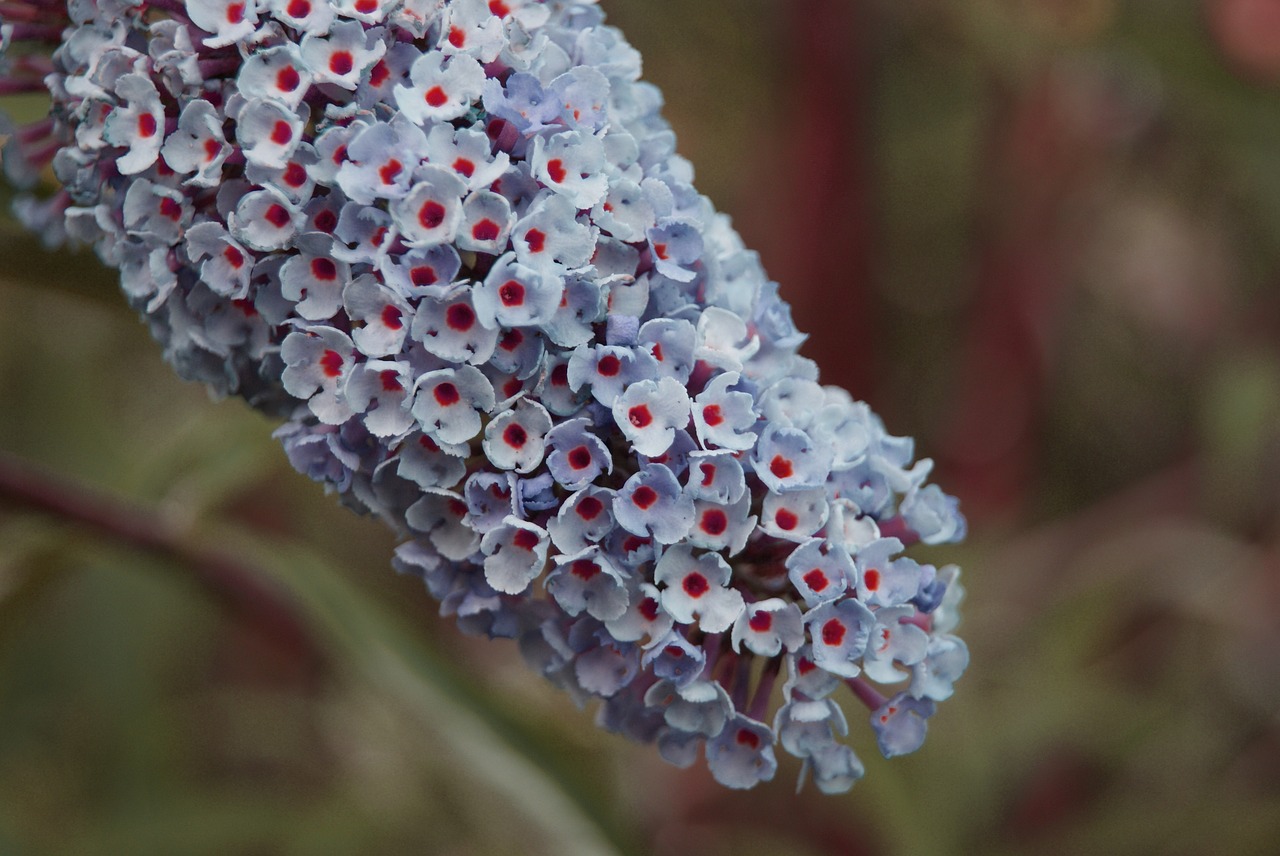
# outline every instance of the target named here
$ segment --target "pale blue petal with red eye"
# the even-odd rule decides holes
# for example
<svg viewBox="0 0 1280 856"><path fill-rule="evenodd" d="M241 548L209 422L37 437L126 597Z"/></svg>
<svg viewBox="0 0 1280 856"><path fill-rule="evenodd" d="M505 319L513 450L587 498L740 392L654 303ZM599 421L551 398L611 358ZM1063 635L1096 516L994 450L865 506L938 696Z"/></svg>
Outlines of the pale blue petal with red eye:
<svg viewBox="0 0 1280 856"><path fill-rule="evenodd" d="M415 61L410 70L409 85L397 85L394 90L395 102L402 112L415 123L424 126L434 122L449 122L463 116L480 96L485 82L485 71L475 59L464 55L446 57L443 53L427 52Z"/></svg>
<svg viewBox="0 0 1280 856"><path fill-rule="evenodd" d="M758 478L772 491L783 493L820 487L824 485L830 472L831 453L829 448L817 442L807 433L797 428L770 424L765 428L756 444L752 459L753 468Z"/></svg>
<svg viewBox="0 0 1280 856"><path fill-rule="evenodd" d="M733 313L718 307L707 307L700 316L697 325L699 339L694 358L727 371L741 371L743 366L759 349L760 344L758 336L749 332L745 322Z"/></svg>
<svg viewBox="0 0 1280 856"><path fill-rule="evenodd" d="M152 245L171 245L177 243L193 214L192 205L180 191L140 178L131 182L124 196L121 212L127 234Z"/></svg>
<svg viewBox="0 0 1280 856"><path fill-rule="evenodd" d="M834 741L836 735L845 736L848 732L848 725L842 710L834 701L825 698L812 700L790 700L777 710L774 721L774 729L784 750L798 758L806 758L829 747Z"/></svg>
<svg viewBox="0 0 1280 856"><path fill-rule="evenodd" d="M731 505L739 501L746 491L746 483L742 465L732 452L720 450L710 451L692 451L688 457L688 471L684 490L692 499L727 505Z"/></svg>
<svg viewBox="0 0 1280 856"><path fill-rule="evenodd" d="M658 318L645 322L640 328L636 337L636 343L647 347L656 360L660 375L673 378L683 384L687 382L692 371L694 363L693 355L696 344L696 329L689 321L670 318Z"/></svg>
<svg viewBox="0 0 1280 856"><path fill-rule="evenodd" d="M482 323L489 327L523 327L543 324L553 317L563 295L563 284L560 278L520 264L513 253L507 253L496 262L482 283L477 284L473 290L476 312Z"/></svg>
<svg viewBox="0 0 1280 856"><path fill-rule="evenodd" d="M634 572L647 574L648 570L645 566L653 561L661 555L662 547L656 544L652 538L635 535L621 528L616 528L605 538L605 546L610 556L622 567Z"/></svg>
<svg viewBox="0 0 1280 856"><path fill-rule="evenodd" d="M317 196L313 194L312 198L303 205L303 224L300 231L332 235L336 232L342 211L347 202L341 192L331 188L327 194ZM314 175L308 166L308 177L314 182Z"/></svg>
<svg viewBox="0 0 1280 856"><path fill-rule="evenodd" d="M318 160L312 145L305 143L300 143L282 167L277 168L251 164L246 166L245 177L254 184L265 186L269 185L281 190L294 204L304 204L310 201L314 193L315 183L307 168Z"/></svg>
<svg viewBox="0 0 1280 856"><path fill-rule="evenodd" d="M496 473L485 471L476 471L465 481L464 492L470 516L470 526L482 534L502 524L508 516L522 517L512 475L505 473Z"/></svg>
<svg viewBox="0 0 1280 856"><path fill-rule="evenodd" d="M507 200L498 194L487 191L473 192L464 200L456 245L458 249L497 255L506 249L515 217Z"/></svg>
<svg viewBox="0 0 1280 856"><path fill-rule="evenodd" d="M654 583L662 587L661 606L681 625L696 622L702 631L708 633L719 633L729 629L746 608L740 591L727 587L732 575L730 567L718 553L705 553L694 558L691 547L681 544L664 551L654 570Z"/></svg>
<svg viewBox="0 0 1280 856"><path fill-rule="evenodd" d="M643 666L649 669L659 678L670 682L677 690L687 686L700 677L706 663L706 655L701 647L693 645L678 630L670 630L665 636L647 649L641 660Z"/></svg>
<svg viewBox="0 0 1280 856"><path fill-rule="evenodd" d="M903 556L889 560L881 546L886 542L901 545L896 539L881 539L866 547L854 557L859 573L857 588L858 598L869 605L888 607L906 603L916 596L923 575L919 564L913 559Z"/></svg>
<svg viewBox="0 0 1280 856"><path fill-rule="evenodd" d="M268 7L276 19L294 29L304 33L321 35L329 31L334 19L333 6L326 0L270 0Z"/></svg>
<svg viewBox="0 0 1280 856"><path fill-rule="evenodd" d="M418 298L431 295L438 296L447 292L460 270L461 262L456 249L452 245L442 244L424 248L411 248L400 254L383 256L379 262L379 269L386 284L397 291L401 296Z"/></svg>
<svg viewBox="0 0 1280 856"><path fill-rule="evenodd" d="M506 44L506 39L502 20L491 11L486 0L454 0L444 11L437 48L445 54L465 54L485 63L493 62Z"/></svg>
<svg viewBox="0 0 1280 856"><path fill-rule="evenodd" d="M427 140L422 130L401 114L395 114L389 122L380 122L366 127L353 136L347 144L346 159L337 170L334 180L346 196L353 201L367 205L373 204L378 199L401 199L409 192L417 169L427 155Z"/></svg>
<svg viewBox="0 0 1280 856"><path fill-rule="evenodd" d="M234 241L221 224L214 221L206 221L192 226L185 233L185 251L190 262L199 264L200 277L215 293L234 299L244 298L249 287L254 258L246 248Z"/></svg>
<svg viewBox="0 0 1280 856"><path fill-rule="evenodd" d="M330 241L326 238L309 235L302 253L290 256L280 270L281 291L284 297L296 303L295 310L300 317L310 320L323 320L331 318L342 308L343 289L350 277L350 270L344 262L331 260Z"/></svg>
<svg viewBox="0 0 1280 856"><path fill-rule="evenodd" d="M792 552L785 561L789 580L808 606L812 607L834 600L846 593L852 581L856 579L856 570L853 562L845 550L831 545L822 539L815 538L804 542Z"/></svg>
<svg viewBox="0 0 1280 856"><path fill-rule="evenodd" d="M397 244L397 229L390 214L378 208L346 201L339 214L338 223L332 234L336 239L332 251L334 258L356 264L366 263L376 266L389 253L389 248ZM330 193L340 195L338 190Z"/></svg>
<svg viewBox="0 0 1280 856"><path fill-rule="evenodd" d="M371 110L376 109L376 105L394 103L394 87L405 83L413 62L422 54L412 43L398 42L391 45L381 58L367 69L356 89L356 101L361 107Z"/></svg>
<svg viewBox="0 0 1280 856"><path fill-rule="evenodd" d="M497 414L485 427L483 449L490 462L499 469L515 471L522 474L531 472L541 464L545 449L545 437L552 424L552 419L544 407L529 399L519 399L513 408Z"/></svg>
<svg viewBox="0 0 1280 856"><path fill-rule="evenodd" d="M842 685L842 680L837 676L817 666L813 659L812 647L807 643L794 653L786 656L789 676L783 690L783 698L821 699L830 694Z"/></svg>
<svg viewBox="0 0 1280 856"><path fill-rule="evenodd" d="M968 666L969 656L966 644L960 638L947 634L930 637L925 658L912 667L912 678L908 692L913 697L944 701L954 693L954 682L960 678Z"/></svg>
<svg viewBox="0 0 1280 856"><path fill-rule="evenodd" d="M605 487L588 486L570 495L559 507L557 515L546 523L557 550L563 554L573 554L600 542L615 529L615 519L611 509L615 492Z"/></svg>
<svg viewBox="0 0 1280 856"><path fill-rule="evenodd" d="M564 292L560 303L551 319L542 325L542 329L550 341L563 348L575 348L591 341L594 336L594 325L605 316L605 293L597 283L589 279L571 275L564 280Z"/></svg>
<svg viewBox="0 0 1280 856"><path fill-rule="evenodd" d="M286 336L281 346L281 358L285 364L281 377L284 388L293 396L307 401L312 412L326 424L339 424L351 416L351 410L339 393L339 384L354 361L354 345L345 333L330 327L313 327L305 331L295 331Z"/></svg>
<svg viewBox="0 0 1280 856"><path fill-rule="evenodd" d="M514 516L509 516L499 525L489 530L482 539L481 548L485 555L483 566L486 581L494 590L504 594L515 595L524 593L546 566L549 543L548 533L540 527Z"/></svg>
<svg viewBox="0 0 1280 856"><path fill-rule="evenodd" d="M656 364L649 351L617 346L594 346L584 345L575 349L569 359L567 379L570 389L577 390L587 386L596 401L610 408L626 386L634 382L654 377Z"/></svg>
<svg viewBox="0 0 1280 856"><path fill-rule="evenodd" d="M705 751L708 767L716 781L727 787L735 789L749 789L761 782L770 781L776 773L777 763L773 748L774 735L768 726L736 712L721 733L707 742Z"/></svg>
<svg viewBox="0 0 1280 856"><path fill-rule="evenodd" d="M548 93L559 107L559 114L569 128L595 133L605 126L610 87L608 79L594 67L579 65L556 77L548 87Z"/></svg>
<svg viewBox="0 0 1280 856"><path fill-rule="evenodd" d="M556 556L553 561L558 565L547 577L546 588L558 605L572 617L584 612L601 621L608 621L622 616L627 608L629 596L626 572L620 569L595 545L579 553Z"/></svg>
<svg viewBox="0 0 1280 856"><path fill-rule="evenodd" d="M455 562L469 559L480 547L480 537L471 526L467 505L457 492L434 488L424 488L422 498L409 507L405 514L406 523L413 530L427 535L431 543L445 558Z"/></svg>
<svg viewBox="0 0 1280 856"><path fill-rule="evenodd" d="M650 458L663 454L671 445L677 428L687 424L690 413L690 400L684 386L672 378L662 377L658 381L644 380L630 384L611 405L615 422L638 453Z"/></svg>
<svg viewBox="0 0 1280 856"><path fill-rule="evenodd" d="M499 333L496 346L489 360L489 367L503 374L509 374L518 378L526 378L540 371L545 352L545 345L542 336L532 329L507 328Z"/></svg>
<svg viewBox="0 0 1280 856"><path fill-rule="evenodd" d="M899 507L900 514L908 526L920 539L923 543L932 545L962 541L968 531L964 516L960 513L958 500L945 494L937 485L930 484L922 488L910 491L903 499Z"/></svg>
<svg viewBox="0 0 1280 856"><path fill-rule="evenodd" d="M290 245L304 218L299 208L282 193L274 188L269 187L250 192L241 197L234 210L228 218L228 230L239 241L253 249L261 251L280 250Z"/></svg>
<svg viewBox="0 0 1280 856"><path fill-rule="evenodd" d="M346 160L347 147L351 140L365 128L369 127L371 123L357 119L346 125L331 125L319 132L312 141L318 156L318 162L308 169L318 184L326 186L333 186L338 171Z"/></svg>
<svg viewBox="0 0 1280 856"><path fill-rule="evenodd" d="M502 82L495 78L486 81L483 85L483 104L487 112L508 122L524 134L532 134L547 127L559 117L560 106L555 96L545 90L537 76L517 71Z"/></svg>
<svg viewBox="0 0 1280 856"><path fill-rule="evenodd" d="M466 474L466 458L469 448L438 444L426 434L416 433L405 439L399 448L399 463L397 471L400 476L424 487L454 488Z"/></svg>
<svg viewBox="0 0 1280 856"><path fill-rule="evenodd" d="M103 127L103 139L112 146L127 148L127 152L114 161L117 170L123 175L133 175L143 171L154 163L159 155L165 134L165 114L159 93L148 75L140 73L129 73L118 78L113 89L123 104L115 106L106 118Z"/></svg>
<svg viewBox="0 0 1280 856"><path fill-rule="evenodd" d="M743 644L753 653L766 657L776 657L784 648L788 653L797 649L805 642L804 623L799 609L794 603L778 598L769 598L748 605L733 625L731 638L735 652L739 652Z"/></svg>
<svg viewBox="0 0 1280 856"><path fill-rule="evenodd" d="M413 187L404 198L392 202L390 209L392 219L409 245L424 247L453 241L462 215L461 197L466 188L453 172L441 167L427 164L419 167L415 174Z"/></svg>
<svg viewBox="0 0 1280 856"><path fill-rule="evenodd" d="M437 124L431 127L427 135L426 157L431 163L450 169L473 191L487 189L508 171L511 157L504 151L493 152L488 138L482 130L469 127L456 129L448 124Z"/></svg>
<svg viewBox="0 0 1280 856"><path fill-rule="evenodd" d="M805 620L811 641L812 659L818 667L845 678L855 678L861 671L861 663L875 620L873 613L859 601L850 598L819 605L805 614Z"/></svg>
<svg viewBox="0 0 1280 856"><path fill-rule="evenodd" d="M670 446L659 455L654 456L636 455L642 465L659 464L669 468L678 479L687 471L689 463L689 454L697 449L697 445L687 431L679 427L675 432Z"/></svg>
<svg viewBox="0 0 1280 856"><path fill-rule="evenodd" d="M477 364L486 362L493 353L498 341L499 331L482 325L472 304L472 289L464 284L459 284L439 296L425 296L418 305L411 329L412 338L421 343L427 351L449 362L466 362Z"/></svg>
<svg viewBox="0 0 1280 856"><path fill-rule="evenodd" d="M795 491L786 494L768 493L763 500L760 523L760 527L765 533L784 540L799 542L808 541L828 520L829 506L823 489L819 489Z"/></svg>
<svg viewBox="0 0 1280 856"><path fill-rule="evenodd" d="M233 149L226 143L222 128L223 120L211 103L202 99L187 102L179 116L177 129L168 136L160 151L165 163L177 173L190 176L183 183L203 187L215 186L221 179L223 164Z"/></svg>
<svg viewBox="0 0 1280 856"><path fill-rule="evenodd" d="M922 745L927 733L928 719L937 710L933 700L913 698L904 693L900 693L889 700L871 715L870 721L880 749L886 759L914 752Z"/></svg>
<svg viewBox="0 0 1280 856"><path fill-rule="evenodd" d="M547 457L548 470L556 481L568 490L577 490L591 483L603 472L612 473L613 461L605 443L589 430L590 422L584 417L559 422L548 434L546 440L550 451Z"/></svg>
<svg viewBox="0 0 1280 856"><path fill-rule="evenodd" d="M397 4L392 3L385 0L331 0L332 5L339 16L352 19L371 26L381 23L385 18L387 8Z"/></svg>
<svg viewBox="0 0 1280 856"><path fill-rule="evenodd" d="M210 34L201 41L208 48L218 48L246 40L256 30L258 5L254 0L184 0L187 16L197 27Z"/></svg>
<svg viewBox="0 0 1280 856"><path fill-rule="evenodd" d="M690 767L696 762L704 740L702 735L682 731L665 726L656 738L659 754L668 763L681 769L686 769Z"/></svg>
<svg viewBox="0 0 1280 856"><path fill-rule="evenodd" d="M756 444L757 436L752 430L759 416L754 398L750 393L733 388L740 385L740 374L730 371L716 375L695 398L692 410L694 425L699 439L705 447L747 451Z"/></svg>
<svg viewBox="0 0 1280 856"><path fill-rule="evenodd" d="M599 646L582 653L575 660L575 675L581 687L599 697L608 698L614 696L634 679L639 670L639 655L635 646L617 641L601 641Z"/></svg>
<svg viewBox="0 0 1280 856"><path fill-rule="evenodd" d="M494 392L485 376L471 365L462 366L429 372L419 377L415 385L415 395L412 411L425 432L442 443L461 443L469 441L481 431L481 412L490 412L495 404Z"/></svg>
<svg viewBox="0 0 1280 856"><path fill-rule="evenodd" d="M348 404L355 413L363 414L364 422L370 433L377 437L395 437L407 433L414 425L414 419L407 406L408 390L412 383L409 366L403 362L387 360L372 360L355 365L346 378L343 385L343 392Z"/></svg>
<svg viewBox="0 0 1280 856"><path fill-rule="evenodd" d="M333 25L325 36L309 33L302 38L300 45L302 59L315 76L316 84L331 84L349 91L355 90L363 73L377 62L386 51L386 44L373 33L367 32L359 22L345 21Z"/></svg>
<svg viewBox="0 0 1280 856"><path fill-rule="evenodd" d="M908 674L895 668L894 661L904 666L913 666L925 658L929 643L928 633L913 623L903 622L915 614L913 606L883 607L876 612L876 623L872 631L863 662L864 675L879 684L896 683L906 679Z"/></svg>
<svg viewBox="0 0 1280 856"><path fill-rule="evenodd" d="M660 607L660 594L657 588L646 582L640 582L632 578L629 582L629 603L626 613L605 623L606 628L613 637L621 641L640 642L647 639L644 647L651 647L669 632L674 620Z"/></svg>
<svg viewBox="0 0 1280 856"><path fill-rule="evenodd" d="M607 178L604 173L605 161L603 144L598 137L579 131L566 131L547 138L540 136L535 138L529 161L532 174L543 185L564 196L579 210L588 209L604 198L607 191Z"/></svg>
<svg viewBox="0 0 1280 856"><path fill-rule="evenodd" d="M694 523L687 538L691 545L724 552L730 557L740 553L756 526L757 517L750 514L751 496L745 492L735 504L725 504L702 500L695 500Z"/></svg>
<svg viewBox="0 0 1280 856"><path fill-rule="evenodd" d="M686 536L693 523L693 501L684 495L676 478L666 467L652 466L638 471L628 479L615 498L614 513L619 524L628 531L641 537L650 536L660 544L674 544Z"/></svg>
<svg viewBox="0 0 1280 856"><path fill-rule="evenodd" d="M547 272L560 272L584 267L590 262L595 250L597 233L590 225L577 220L578 210L570 200L563 195L543 190L515 225L512 237L512 245L521 263Z"/></svg>
<svg viewBox="0 0 1280 856"><path fill-rule="evenodd" d="M413 310L409 303L378 281L374 274L364 274L348 282L342 293L343 304L349 319L362 325L353 329L352 337L358 349L368 357L389 356L400 352L413 319Z"/></svg>
<svg viewBox="0 0 1280 856"><path fill-rule="evenodd" d="M272 168L284 168L301 140L310 109L301 104L297 110L272 99L256 98L249 101L236 116L236 130L237 140L247 161L251 164Z"/></svg>
<svg viewBox="0 0 1280 856"><path fill-rule="evenodd" d="M623 178L610 180L606 195L592 209L592 221L616 239L627 242L638 242L646 240L648 232L655 224L655 214L653 206L637 182Z"/></svg>
<svg viewBox="0 0 1280 856"><path fill-rule="evenodd" d="M584 405L591 399L586 389L575 391L571 386L569 380L569 369L570 357L564 354L549 353L544 363L542 381L536 392L539 398L550 412L558 416L572 416L581 411Z"/></svg>
<svg viewBox="0 0 1280 856"><path fill-rule="evenodd" d="M678 282L690 282L696 275L696 268L703 255L703 244L701 234L693 223L673 220L651 228L647 232L654 266L660 274Z"/></svg>
<svg viewBox="0 0 1280 856"><path fill-rule="evenodd" d="M647 706L663 709L665 722L672 728L683 733L712 737L722 733L734 710L732 702L722 685L716 681L695 680L683 687L677 687L670 681L663 680L657 682L645 693L644 700Z"/></svg>
<svg viewBox="0 0 1280 856"><path fill-rule="evenodd" d="M288 41L281 44L251 54L243 61L236 79L236 89L242 93L252 93L258 96L279 101L291 110L297 110L309 90L313 80L313 75L305 63L296 44Z"/></svg>

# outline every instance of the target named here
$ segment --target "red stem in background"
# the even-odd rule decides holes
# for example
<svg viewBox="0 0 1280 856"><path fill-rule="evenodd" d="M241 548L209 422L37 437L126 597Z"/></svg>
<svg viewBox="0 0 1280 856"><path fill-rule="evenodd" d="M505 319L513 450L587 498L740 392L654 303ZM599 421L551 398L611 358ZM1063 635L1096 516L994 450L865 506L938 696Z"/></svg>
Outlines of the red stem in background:
<svg viewBox="0 0 1280 856"><path fill-rule="evenodd" d="M1063 87L1049 73L1016 94L997 84L985 174L990 176L986 208L987 243L980 251L975 295L960 349L950 427L938 449L943 470L971 516L1017 513L1024 503L1039 450L1037 425L1044 409L1048 355L1060 332L1063 314L1060 310L1069 282L1059 219L1067 197L1077 185L1095 150L1084 144L1067 119Z"/></svg>
<svg viewBox="0 0 1280 856"><path fill-rule="evenodd" d="M36 511L73 524L97 536L172 561L189 571L193 579L232 615L289 654L318 667L324 659L311 634L284 593L262 579L263 575L227 553L188 545L181 532L169 524L156 512L41 470L8 453L0 452L0 504Z"/></svg>
<svg viewBox="0 0 1280 856"><path fill-rule="evenodd" d="M756 171L761 177L760 205L742 215L748 245L758 247L770 276L782 284L782 296L791 303L798 329L812 335L801 352L822 366L822 381L847 387L858 398L870 397L875 374L871 311L871 225L867 120L870 90L866 43L871 16L864 3L841 0L796 0L781 6L780 23L786 30L786 69L778 92L779 124Z"/></svg>

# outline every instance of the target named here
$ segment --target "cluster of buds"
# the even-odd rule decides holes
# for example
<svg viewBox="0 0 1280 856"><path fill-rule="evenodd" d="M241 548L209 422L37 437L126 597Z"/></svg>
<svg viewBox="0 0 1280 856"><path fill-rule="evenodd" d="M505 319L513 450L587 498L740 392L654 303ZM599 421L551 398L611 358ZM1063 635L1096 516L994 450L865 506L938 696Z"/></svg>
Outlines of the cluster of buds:
<svg viewBox="0 0 1280 856"><path fill-rule="evenodd" d="M913 441L889 435L869 407L820 382L785 303L724 216L695 190L653 86L640 81L640 56L587 0L74 0L6 0L0 92L48 90L54 102L49 119L11 132L3 161L12 181L31 181L49 165L62 187L53 197L19 204L33 228L95 246L180 373L288 419L277 433L294 467L407 535L394 565L419 577L465 632L515 639L529 664L579 700L601 699L600 724L658 746L666 760L686 766L701 752L717 781L741 789L774 776L777 745L799 758L822 791L845 791L863 774L836 691L845 690L871 709L870 723L885 756L916 750L937 701L948 698L969 657L953 630L962 593L955 566L935 567L902 555L906 544L959 541L966 526L955 501L927 482L929 461L913 461Z"/></svg>

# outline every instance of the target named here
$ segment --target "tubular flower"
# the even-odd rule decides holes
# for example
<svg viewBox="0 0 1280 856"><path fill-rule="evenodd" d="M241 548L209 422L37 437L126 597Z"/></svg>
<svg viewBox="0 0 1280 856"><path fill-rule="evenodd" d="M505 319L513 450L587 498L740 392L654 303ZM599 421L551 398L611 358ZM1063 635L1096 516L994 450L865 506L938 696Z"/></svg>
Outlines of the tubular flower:
<svg viewBox="0 0 1280 856"><path fill-rule="evenodd" d="M955 566L936 568L903 556L904 544L958 542L966 530L955 501L925 481L931 465L844 391L820 384L784 301L728 222L691 184L692 168L677 155L656 88L639 80L640 58L589 0L77 0L13 0L3 6L0 94L47 90L54 100L49 119L10 132L3 162L12 181L30 186L48 165L62 186L50 199L23 198L18 213L44 237L93 244L180 374L287 420L277 434L296 468L408 535L393 564L420 577L465 632L517 640L530 665L580 700L602 698L601 724L657 746L669 761L687 765L701 752L720 783L742 789L774 776L777 746L801 758L822 791L846 790L862 775L835 692L843 687L872 711L871 725L886 756L916 749L931 715L968 664L964 643L952 634L962 593Z"/></svg>

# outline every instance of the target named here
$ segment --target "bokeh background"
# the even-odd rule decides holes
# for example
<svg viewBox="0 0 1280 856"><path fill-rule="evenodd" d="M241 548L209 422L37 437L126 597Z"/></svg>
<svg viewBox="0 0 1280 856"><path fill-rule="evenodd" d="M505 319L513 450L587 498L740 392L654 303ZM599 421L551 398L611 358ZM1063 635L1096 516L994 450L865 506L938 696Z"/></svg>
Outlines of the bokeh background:
<svg viewBox="0 0 1280 856"><path fill-rule="evenodd" d="M784 759L776 780L747 793L725 792L699 767L684 772L593 726L591 717L526 672L513 646L461 637L416 582L389 572L393 534L345 512L286 464L263 418L175 379L92 256L44 252L8 218L0 228L0 800L0 854L879 854L1272 854L1280 848L1280 2L1268 0L601 0L643 55L703 191L732 216L813 336L803 350L938 461L938 480L964 500L971 540L932 557L961 562L970 594L962 627L973 663L918 754L885 762L874 749L855 701L847 705L867 777L842 798L795 790L797 764Z"/></svg>

